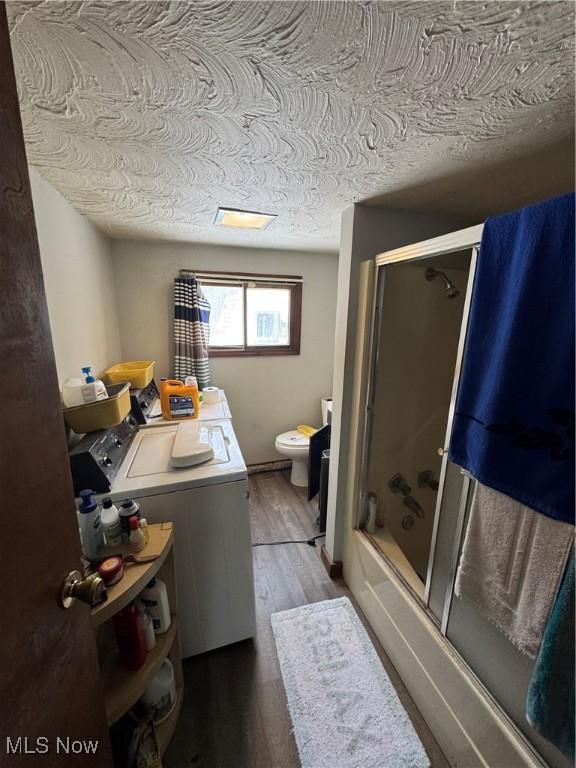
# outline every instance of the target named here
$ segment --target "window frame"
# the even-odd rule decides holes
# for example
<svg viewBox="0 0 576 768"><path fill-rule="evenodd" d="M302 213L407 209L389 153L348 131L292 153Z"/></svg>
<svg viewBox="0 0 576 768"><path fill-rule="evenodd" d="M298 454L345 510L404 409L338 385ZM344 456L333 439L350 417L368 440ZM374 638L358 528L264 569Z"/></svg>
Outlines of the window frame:
<svg viewBox="0 0 576 768"><path fill-rule="evenodd" d="M200 285L213 286L237 286L243 288L243 332L244 344L240 346L208 346L208 357L241 357L284 356L299 355L301 344L302 290L302 277L282 275L268 275L244 273L238 273L238 277L232 274L222 273L222 278L218 279L218 272L210 272L213 276L199 277ZM289 345L247 345L247 288L286 289L290 290Z"/></svg>

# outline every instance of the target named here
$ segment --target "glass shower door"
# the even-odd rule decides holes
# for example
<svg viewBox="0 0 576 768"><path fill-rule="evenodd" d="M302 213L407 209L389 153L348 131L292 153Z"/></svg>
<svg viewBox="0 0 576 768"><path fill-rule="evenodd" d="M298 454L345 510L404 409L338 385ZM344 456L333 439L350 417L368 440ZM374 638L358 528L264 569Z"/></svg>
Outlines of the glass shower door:
<svg viewBox="0 0 576 768"><path fill-rule="evenodd" d="M427 600L431 568L430 554L434 547L439 521L439 508L446 471L446 458L443 454L450 416L463 344L463 322L466 318L475 256L474 249L433 258L388 265L379 270L378 309L374 332L376 351L369 395L370 418L363 487L363 505L360 526L412 590L423 600Z"/></svg>

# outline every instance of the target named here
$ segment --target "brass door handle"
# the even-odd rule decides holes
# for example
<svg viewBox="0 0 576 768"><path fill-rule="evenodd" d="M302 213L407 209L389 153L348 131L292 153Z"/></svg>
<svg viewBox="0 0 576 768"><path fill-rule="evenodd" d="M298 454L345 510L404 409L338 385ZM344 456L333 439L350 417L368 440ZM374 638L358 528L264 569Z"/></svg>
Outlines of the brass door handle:
<svg viewBox="0 0 576 768"><path fill-rule="evenodd" d="M60 594L60 602L63 608L69 608L73 603L76 598L93 607L107 599L106 586L100 575L94 574L84 579L79 571L75 570L68 573L64 581Z"/></svg>

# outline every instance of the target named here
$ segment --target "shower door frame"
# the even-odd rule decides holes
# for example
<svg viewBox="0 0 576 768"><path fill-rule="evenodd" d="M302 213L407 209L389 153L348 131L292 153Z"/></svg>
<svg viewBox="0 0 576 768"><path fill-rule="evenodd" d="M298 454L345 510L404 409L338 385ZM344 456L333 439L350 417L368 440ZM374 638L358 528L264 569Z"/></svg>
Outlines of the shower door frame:
<svg viewBox="0 0 576 768"><path fill-rule="evenodd" d="M428 615L441 629L442 634L446 636L463 528L469 488L469 482L464 483L460 502L454 547L444 599L444 607L441 622L430 610L430 593L448 458L448 447L451 434L470 310L472 292L474 284L477 260L483 225L477 225L459 231L379 254L375 258L375 270L374 289L367 370L367 390L361 449L362 460L361 467L360 487L354 526L366 537L423 607ZM376 377L379 359L380 334L383 308L385 279L385 268L394 264L409 263L459 252L470 252L470 263L455 366L444 445L441 449L442 460L428 561L427 574L423 598L412 589L391 559L380 551L371 536L359 527L365 511L368 488L369 454L374 410Z"/></svg>

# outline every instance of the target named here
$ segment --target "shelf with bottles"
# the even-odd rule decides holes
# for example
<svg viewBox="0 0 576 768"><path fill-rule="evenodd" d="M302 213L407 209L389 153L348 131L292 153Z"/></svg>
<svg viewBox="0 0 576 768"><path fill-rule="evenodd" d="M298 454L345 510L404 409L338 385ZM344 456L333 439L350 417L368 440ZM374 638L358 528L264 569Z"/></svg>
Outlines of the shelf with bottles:
<svg viewBox="0 0 576 768"><path fill-rule="evenodd" d="M92 610L92 618L97 640L107 720L110 727L134 707L134 712L139 714L137 704L168 658L173 666L176 698L172 711L163 722L154 727L159 751L164 752L174 732L183 700L183 679L176 592L173 524L167 522L148 526L149 540L145 548L135 553L126 545L107 550L103 556L122 555L136 557L136 562L126 562L121 580L108 587L108 599ZM170 609L170 619L165 608L164 623L171 622L167 630L155 635L155 645L147 651L143 662L138 669L130 670L122 666L115 630L115 617L132 603L150 595L150 583L156 577L164 583Z"/></svg>
<svg viewBox="0 0 576 768"><path fill-rule="evenodd" d="M104 661L102 672L106 712L108 724L111 725L136 704L156 674L171 651L178 634L178 619L173 614L171 625L167 632L156 636L156 645L147 654L143 666L133 672L122 667L117 653L110 654Z"/></svg>
<svg viewBox="0 0 576 768"><path fill-rule="evenodd" d="M110 619L118 612L134 600L147 584L161 569L173 545L173 524L169 522L148 525L149 541L141 551L134 553L127 544L111 549L106 550L102 557L117 555L137 557L137 562L125 562L123 575L119 582L107 587L108 599L92 610L92 620L95 627Z"/></svg>

